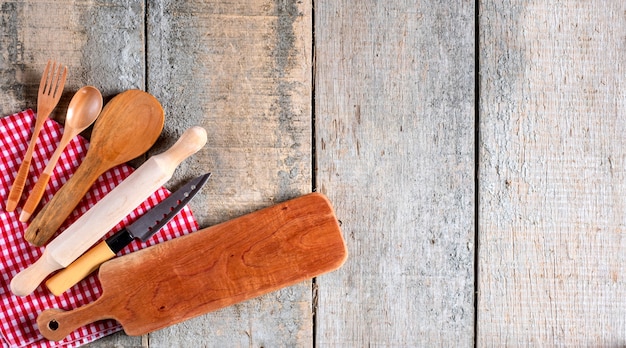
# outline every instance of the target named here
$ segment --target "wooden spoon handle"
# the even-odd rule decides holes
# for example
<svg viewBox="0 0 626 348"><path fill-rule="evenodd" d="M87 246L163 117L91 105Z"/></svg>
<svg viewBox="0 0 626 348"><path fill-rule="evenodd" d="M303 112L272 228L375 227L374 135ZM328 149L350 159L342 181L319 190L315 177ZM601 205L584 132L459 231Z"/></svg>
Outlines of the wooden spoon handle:
<svg viewBox="0 0 626 348"><path fill-rule="evenodd" d="M20 215L19 221L26 223L37 207L42 197L48 182L59 159L65 148L73 137L77 135L77 133L71 129L68 128L64 134L55 151L48 161L35 186L29 195L29 196Z"/></svg>
<svg viewBox="0 0 626 348"><path fill-rule="evenodd" d="M42 246L52 237L78 204L89 189L106 168L102 168L97 157L90 157L88 153L81 165L67 182L57 191L55 195L43 208L37 215L27 229L25 233L25 239L32 244L38 246Z"/></svg>

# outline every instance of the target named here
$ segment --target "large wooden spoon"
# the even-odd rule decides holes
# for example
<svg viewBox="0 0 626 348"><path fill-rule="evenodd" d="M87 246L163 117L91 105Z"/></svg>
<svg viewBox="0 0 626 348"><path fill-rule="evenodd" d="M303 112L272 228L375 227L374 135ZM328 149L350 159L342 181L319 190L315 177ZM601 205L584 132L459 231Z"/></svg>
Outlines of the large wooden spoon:
<svg viewBox="0 0 626 348"><path fill-rule="evenodd" d="M63 135L55 151L47 163L45 168L39 177L35 186L31 191L22 211L19 219L23 222L27 221L35 210L41 199L58 161L65 148L73 138L77 136L94 122L102 110L103 100L102 96L99 90L92 86L85 86L78 90L70 102L66 115Z"/></svg>
<svg viewBox="0 0 626 348"><path fill-rule="evenodd" d="M118 95L105 106L94 126L89 149L82 163L73 175L36 216L25 232L25 239L33 245L42 246L51 238L71 213L98 177L107 170L137 157L144 153L155 143L161 132L164 124L164 112L158 100L148 93L137 90L129 90Z"/></svg>

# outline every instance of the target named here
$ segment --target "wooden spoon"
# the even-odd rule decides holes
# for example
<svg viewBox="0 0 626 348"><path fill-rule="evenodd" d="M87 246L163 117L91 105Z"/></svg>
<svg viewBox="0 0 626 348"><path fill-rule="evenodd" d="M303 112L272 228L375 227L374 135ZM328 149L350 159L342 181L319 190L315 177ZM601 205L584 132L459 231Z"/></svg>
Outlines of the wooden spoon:
<svg viewBox="0 0 626 348"><path fill-rule="evenodd" d="M25 239L32 244L38 246L44 245L55 233L78 204L88 190L101 174L113 167L135 158L146 152L156 141L162 130L164 122L164 112L158 100L148 93L137 90L129 90L118 95L105 106L94 126L89 149L82 163L73 175L36 216L25 232Z"/></svg>
<svg viewBox="0 0 626 348"><path fill-rule="evenodd" d="M103 99L99 90L92 86L85 86L78 90L71 100L67 111L63 135L55 151L51 157L30 194L20 215L20 221L26 222L35 210L41 199L51 176L60 156L70 141L93 123L101 112L103 104Z"/></svg>

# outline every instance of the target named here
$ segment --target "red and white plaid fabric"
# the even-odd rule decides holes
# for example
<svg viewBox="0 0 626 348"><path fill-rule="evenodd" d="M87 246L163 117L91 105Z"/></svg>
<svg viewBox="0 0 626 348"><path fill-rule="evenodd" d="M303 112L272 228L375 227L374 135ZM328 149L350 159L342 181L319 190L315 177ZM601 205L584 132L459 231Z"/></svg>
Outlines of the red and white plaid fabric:
<svg viewBox="0 0 626 348"><path fill-rule="evenodd" d="M24 297L14 296L10 291L9 285L12 278L20 271L36 261L44 251L44 247L34 247L25 241L23 237L27 224L18 220L21 208L48 160L54 151L62 134L62 127L54 120L47 120L39 137L21 202L15 212L6 212L6 199L28 145L35 120L35 114L31 109L9 116L0 118L0 305L0 331L4 347L76 347L120 330L119 324L111 320L97 322L81 328L60 342L51 342L41 336L36 325L36 318L41 311L50 308L69 310L82 306L97 299L101 293L101 288L95 272L59 297L54 296L42 285L31 295ZM86 154L88 143L83 137L77 137L70 143L61 156L42 199L40 207L47 203L77 168ZM127 165L120 165L108 171L97 180L76 209L59 230L65 229L132 172L133 168ZM134 242L122 251L123 255L154 244L197 230L198 225L190 209L186 207L146 244ZM108 233L108 237L134 220L170 194L165 188L161 188Z"/></svg>

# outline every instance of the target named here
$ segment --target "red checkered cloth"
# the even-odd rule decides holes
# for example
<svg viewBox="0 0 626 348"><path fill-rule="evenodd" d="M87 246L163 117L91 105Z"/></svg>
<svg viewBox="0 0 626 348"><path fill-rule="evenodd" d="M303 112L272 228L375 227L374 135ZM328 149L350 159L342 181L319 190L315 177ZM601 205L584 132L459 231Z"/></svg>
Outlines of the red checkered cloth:
<svg viewBox="0 0 626 348"><path fill-rule="evenodd" d="M44 247L34 247L24 240L23 236L27 225L18 220L21 208L48 160L54 151L62 134L62 127L53 120L47 120L38 139L21 202L15 212L6 212L6 202L9 191L28 145L35 121L35 114L31 109L0 119L0 274L0 332L2 336L2 342L5 347L76 347L120 330L119 324L112 320L101 321L82 327L60 342L51 342L41 336L36 325L36 318L41 311L50 308L69 310L82 306L93 301L99 297L102 289L95 272L59 297L54 296L42 285L31 295L24 297L14 296L9 289L10 280L19 272L36 261L44 251ZM83 137L77 137L71 141L61 156L42 199L40 207L47 203L77 168L86 154L88 143ZM133 168L127 165L120 165L106 172L97 180L76 209L59 230L66 228L125 178L133 172ZM197 230L198 225L190 209L186 206L180 213L146 243L134 242L122 251L122 255ZM107 234L108 237L134 220L170 194L165 188L161 188Z"/></svg>

